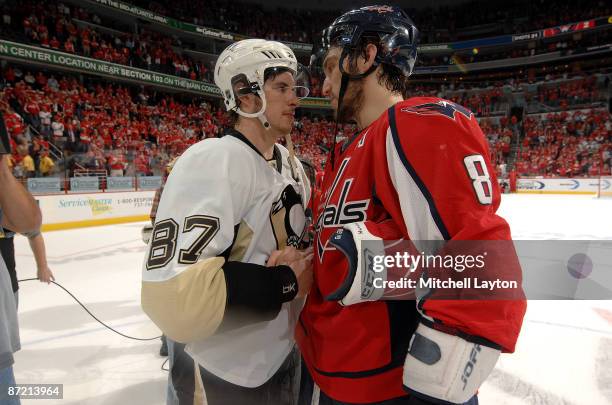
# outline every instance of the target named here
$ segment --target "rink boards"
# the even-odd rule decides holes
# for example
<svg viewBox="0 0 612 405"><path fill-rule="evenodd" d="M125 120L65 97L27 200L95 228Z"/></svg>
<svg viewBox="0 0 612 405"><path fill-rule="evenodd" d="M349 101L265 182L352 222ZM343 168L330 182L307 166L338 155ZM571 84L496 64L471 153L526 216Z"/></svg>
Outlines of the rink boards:
<svg viewBox="0 0 612 405"><path fill-rule="evenodd" d="M34 197L38 200L43 216L43 231L59 230L91 226L143 221L148 220L154 196L155 191L135 191L133 192L110 192L86 194L72 194L44 195Z"/></svg>

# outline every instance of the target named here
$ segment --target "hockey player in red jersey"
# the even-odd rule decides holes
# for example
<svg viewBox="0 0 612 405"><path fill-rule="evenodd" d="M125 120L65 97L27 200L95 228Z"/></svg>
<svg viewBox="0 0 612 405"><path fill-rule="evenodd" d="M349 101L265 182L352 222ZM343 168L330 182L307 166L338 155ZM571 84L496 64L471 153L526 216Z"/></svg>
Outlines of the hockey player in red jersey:
<svg viewBox="0 0 612 405"><path fill-rule="evenodd" d="M299 404L478 404L477 391L494 367L500 353L514 351L526 307L525 300L436 300L417 294L417 300L394 301L365 297L361 287L363 265L360 250L363 242L396 239L445 242L478 240L512 240L508 223L496 214L501 198L485 139L473 113L460 105L434 97L407 98L407 83L416 61L418 30L400 8L388 6L368 6L343 14L325 32L321 66L325 74L323 93L331 102L339 122L355 121L359 130L354 136L336 145L327 163L319 205L315 207L316 225L314 270L315 281L295 331L304 362ZM513 252L507 260L517 261Z"/></svg>

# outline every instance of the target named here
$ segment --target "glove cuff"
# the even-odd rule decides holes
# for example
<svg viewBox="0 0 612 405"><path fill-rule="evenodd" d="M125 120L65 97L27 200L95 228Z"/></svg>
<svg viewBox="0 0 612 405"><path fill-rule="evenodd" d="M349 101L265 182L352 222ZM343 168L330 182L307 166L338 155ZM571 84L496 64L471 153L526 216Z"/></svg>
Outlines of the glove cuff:
<svg viewBox="0 0 612 405"><path fill-rule="evenodd" d="M493 369L501 353L498 349L467 341L460 336L448 334L432 328L421 323L412 337L404 366L403 377L404 389L415 396L442 404L463 404L472 398Z"/></svg>
<svg viewBox="0 0 612 405"><path fill-rule="evenodd" d="M384 292L384 287L376 288L373 283L374 278L386 280L386 268L376 272L374 268L374 256L386 255L383 240L369 232L364 222L345 224L343 228L338 230L330 238L329 243L335 247L346 256L348 267L347 275L340 287L326 297L326 299L339 301L341 305L350 305L367 301L375 301L381 298Z"/></svg>

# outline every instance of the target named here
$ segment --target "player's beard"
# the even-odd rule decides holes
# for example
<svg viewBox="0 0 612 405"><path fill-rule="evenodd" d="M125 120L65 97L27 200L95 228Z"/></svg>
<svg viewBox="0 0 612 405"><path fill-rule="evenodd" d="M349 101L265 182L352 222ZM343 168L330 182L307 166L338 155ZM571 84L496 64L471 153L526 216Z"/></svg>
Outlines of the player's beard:
<svg viewBox="0 0 612 405"><path fill-rule="evenodd" d="M360 80L350 80L349 82L341 104L335 113L335 119L340 123L344 123L356 120L358 114L363 104L364 98L364 85L363 80L359 79Z"/></svg>

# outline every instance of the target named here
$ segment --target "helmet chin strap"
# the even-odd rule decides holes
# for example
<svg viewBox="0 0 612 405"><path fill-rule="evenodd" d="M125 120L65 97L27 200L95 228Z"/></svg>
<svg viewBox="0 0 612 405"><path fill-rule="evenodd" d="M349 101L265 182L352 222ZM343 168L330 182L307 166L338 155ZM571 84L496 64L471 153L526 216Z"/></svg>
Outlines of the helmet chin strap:
<svg viewBox="0 0 612 405"><path fill-rule="evenodd" d="M340 116L341 107L345 92L348 86L349 79L349 75L343 72L342 75L340 88L338 98L338 104L337 109L335 127L334 125L333 141L331 147L331 166L333 171L335 164L335 156L336 142L338 129L338 125L341 117Z"/></svg>
<svg viewBox="0 0 612 405"><path fill-rule="evenodd" d="M264 111L262 111L257 117L262 124L265 130L269 130L271 127L271 126L266 117Z"/></svg>
<svg viewBox="0 0 612 405"><path fill-rule="evenodd" d="M378 62L374 61L371 67L366 72L358 74L350 74L345 71L343 66L344 62L348 55L348 48L344 47L342 51L339 62L339 69L342 75L338 98L338 103L336 117L336 121L334 130L332 147L331 152L331 160L332 170L334 169L335 161L335 151L339 120L341 120L340 113L343 99L347 89L349 81L360 80L374 72L378 66Z"/></svg>

